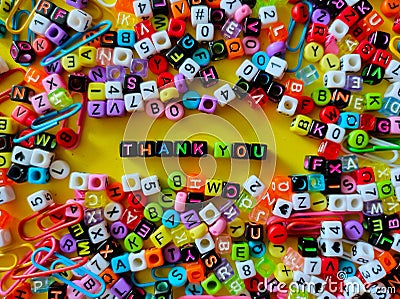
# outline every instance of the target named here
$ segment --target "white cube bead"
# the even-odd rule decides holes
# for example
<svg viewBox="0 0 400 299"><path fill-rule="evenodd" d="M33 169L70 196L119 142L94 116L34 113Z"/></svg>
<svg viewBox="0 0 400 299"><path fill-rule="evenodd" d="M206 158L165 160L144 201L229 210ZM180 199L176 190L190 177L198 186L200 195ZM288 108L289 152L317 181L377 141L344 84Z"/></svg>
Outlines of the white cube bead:
<svg viewBox="0 0 400 299"><path fill-rule="evenodd" d="M395 167L390 169L391 177L391 182L395 187L400 186L400 167Z"/></svg>
<svg viewBox="0 0 400 299"><path fill-rule="evenodd" d="M310 194L305 192L306 193L293 193L291 197L291 200L293 204L293 210L306 210L310 208L311 207Z"/></svg>
<svg viewBox="0 0 400 299"><path fill-rule="evenodd" d="M342 71L347 72L357 72L361 70L362 63L361 56L358 54L344 54L340 59L340 67Z"/></svg>
<svg viewBox="0 0 400 299"><path fill-rule="evenodd" d="M387 87L387 88L384 94L384 97L393 97L397 99L400 99L400 82L395 82L391 84Z"/></svg>
<svg viewBox="0 0 400 299"><path fill-rule="evenodd" d="M297 271L293 271L293 282L294 282L298 285L304 287L308 284L306 283L309 282L311 278L310 275L306 274L302 271L301 271L295 270Z"/></svg>
<svg viewBox="0 0 400 299"><path fill-rule="evenodd" d="M9 68L5 60L0 56L0 74L2 74L10 70L9 69Z"/></svg>
<svg viewBox="0 0 400 299"><path fill-rule="evenodd" d="M124 97L125 108L127 112L143 111L144 109L144 104L141 93L131 93L129 94L125 94Z"/></svg>
<svg viewBox="0 0 400 299"><path fill-rule="evenodd" d="M145 59L152 55L156 54L157 53L156 49L153 44L150 38L146 37L147 38L144 38L134 44L134 48L140 58Z"/></svg>
<svg viewBox="0 0 400 299"><path fill-rule="evenodd" d="M270 59L265 70L265 72L269 73L270 74L276 79L282 79L284 75L286 70L288 67L288 63L283 59L276 56L274 56L270 58Z"/></svg>
<svg viewBox="0 0 400 299"><path fill-rule="evenodd" d="M327 257L339 257L343 256L343 246L342 242L338 240L334 240L324 239L321 238L319 241L319 245L321 249L322 254Z"/></svg>
<svg viewBox="0 0 400 299"><path fill-rule="evenodd" d="M155 99L159 99L159 92L156 81L152 80L148 81L147 81L140 83L140 89L143 101L151 100Z"/></svg>
<svg viewBox="0 0 400 299"><path fill-rule="evenodd" d="M392 83L395 82L399 82L400 80L400 62L394 59L392 59L389 64L385 70L385 72L384 79L385 79Z"/></svg>
<svg viewBox="0 0 400 299"><path fill-rule="evenodd" d="M159 193L161 191L158 179L159 178L155 175L153 175L142 179L141 181L141 185L142 191L145 196L147 196Z"/></svg>
<svg viewBox="0 0 400 299"><path fill-rule="evenodd" d="M179 73L183 74L185 77L186 78L192 81L200 69L200 67L193 59L189 58L187 58L182 64L179 68Z"/></svg>
<svg viewBox="0 0 400 299"><path fill-rule="evenodd" d="M220 8L221 8L225 10L225 14L229 17L232 17L237 9L239 9L242 5L240 1L238 0L221 0L220 4Z"/></svg>
<svg viewBox="0 0 400 299"><path fill-rule="evenodd" d="M346 73L343 71L329 71L324 74L324 86L328 88L341 88L345 87L346 81Z"/></svg>
<svg viewBox="0 0 400 299"><path fill-rule="evenodd" d="M343 237L343 233L342 222L338 221L322 221L320 230L321 232L321 238L335 240L344 238Z"/></svg>
<svg viewBox="0 0 400 299"><path fill-rule="evenodd" d="M131 49L122 47L115 47L113 51L113 56L112 60L114 65L125 66L123 67L130 68L132 61L133 56L133 52Z"/></svg>
<svg viewBox="0 0 400 299"><path fill-rule="evenodd" d="M155 48L158 53L162 52L163 50L167 50L171 48L172 44L169 36L166 30L162 30L155 33L151 36L152 41Z"/></svg>
<svg viewBox="0 0 400 299"><path fill-rule="evenodd" d="M293 208L293 203L287 200L286 200L279 198L278 198L276 202L273 210L272 213L277 216L284 218L289 218L292 212Z"/></svg>
<svg viewBox="0 0 400 299"><path fill-rule="evenodd" d="M335 124L329 123L327 124L328 128L327 132L325 136L325 139L329 140L336 143L340 143L343 141L346 131L345 129Z"/></svg>
<svg viewBox="0 0 400 299"><path fill-rule="evenodd" d="M328 29L328 33L332 34L336 39L336 40L340 41L347 33L349 29L349 26L341 20L337 19L335 19L331 24Z"/></svg>
<svg viewBox="0 0 400 299"><path fill-rule="evenodd" d="M29 25L29 29L33 32L39 35L44 36L46 31L52 23L50 20L43 16L36 13L35 13Z"/></svg>
<svg viewBox="0 0 400 299"><path fill-rule="evenodd" d="M266 28L270 26L271 24L276 22L278 21L278 17L277 10L275 6L262 6L261 8L260 6L258 13L258 17L261 21L261 26L262 28Z"/></svg>
<svg viewBox="0 0 400 299"><path fill-rule="evenodd" d="M304 258L303 271L304 273L310 275L317 275L321 274L322 265L322 261L320 257L306 257Z"/></svg>
<svg viewBox="0 0 400 299"><path fill-rule="evenodd" d="M50 175L52 178L60 180L66 178L70 173L70 167L67 162L66 162L62 160L55 160L50 164L49 171Z"/></svg>
<svg viewBox="0 0 400 299"><path fill-rule="evenodd" d="M318 296L324 292L327 282L324 280L320 278L315 276L311 276L310 282L309 282L307 290L309 293L315 296Z"/></svg>
<svg viewBox="0 0 400 299"><path fill-rule="evenodd" d="M378 198L378 192L376 183L372 183L368 184L362 185L357 185L357 193L361 195L364 201L364 202L369 201L377 200Z"/></svg>
<svg viewBox="0 0 400 299"><path fill-rule="evenodd" d="M280 113L286 116L293 116L295 113L298 105L298 101L296 98L286 95L284 95L281 100L280 100L276 110Z"/></svg>
<svg viewBox="0 0 400 299"><path fill-rule="evenodd" d="M215 248L215 244L211 235L209 234L211 233L206 233L205 235L200 238L195 239L195 243L197 248L201 255L202 254L207 253Z"/></svg>
<svg viewBox="0 0 400 299"><path fill-rule="evenodd" d="M190 8L191 12L191 23L193 27L194 27L199 24L205 24L209 22L209 8L205 5L195 5Z"/></svg>
<svg viewBox="0 0 400 299"><path fill-rule="evenodd" d="M108 231L107 223L104 221L103 221L99 223L88 228L89 237L90 239L93 244L97 244L102 242L106 240L110 237L110 235Z"/></svg>
<svg viewBox="0 0 400 299"><path fill-rule="evenodd" d="M377 260L372 261L360 266L358 269L361 274L367 283L373 283L380 280L386 276L386 272L383 267L381 263Z"/></svg>
<svg viewBox="0 0 400 299"><path fill-rule="evenodd" d="M150 18L153 16L150 0L142 0L138 1L133 1L133 8L135 16L143 20Z"/></svg>
<svg viewBox="0 0 400 299"><path fill-rule="evenodd" d="M244 79L249 82L256 76L259 70L258 69L250 60L247 59L242 62L242 64L237 68L236 72L236 76L237 76Z"/></svg>
<svg viewBox="0 0 400 299"><path fill-rule="evenodd" d="M203 23L205 24L200 24L196 25L196 40L200 42L208 42L213 41L214 37L214 31L215 33L214 26L212 23Z"/></svg>
<svg viewBox="0 0 400 299"><path fill-rule="evenodd" d="M88 30L92 22L93 17L84 11L79 9L72 9L69 13L67 19L67 25L76 31L80 32L84 32Z"/></svg>
<svg viewBox="0 0 400 299"><path fill-rule="evenodd" d="M363 282L356 276L352 276L347 278L344 280L344 290L343 294L346 299L354 299L359 297L363 294L364 294L366 290Z"/></svg>
<svg viewBox="0 0 400 299"><path fill-rule="evenodd" d="M216 221L217 221L221 214L218 209L217 209L213 203L209 203L208 205L203 208L199 211L199 216L203 219L206 224L210 226L211 225Z"/></svg>
<svg viewBox="0 0 400 299"><path fill-rule="evenodd" d="M4 247L11 244L12 240L12 238L11 233L9 229L0 229L0 247Z"/></svg>
<svg viewBox="0 0 400 299"><path fill-rule="evenodd" d="M147 263L145 257L145 250L141 250L140 252L136 253L130 253L128 257L130 268L132 272L136 272L144 270L147 268Z"/></svg>
<svg viewBox="0 0 400 299"><path fill-rule="evenodd" d="M52 162L55 155L54 153L43 150L38 148L34 148L32 152L31 158L30 161L30 165L37 167L44 168L49 168L49 167Z"/></svg>
<svg viewBox="0 0 400 299"><path fill-rule="evenodd" d="M229 83L226 84L215 90L214 95L220 105L223 106L229 103L235 99L236 97L236 95Z"/></svg>
<svg viewBox="0 0 400 299"><path fill-rule="evenodd" d="M238 274L241 279L245 279L253 277L256 275L256 272L253 260L248 260L244 261L236 261L235 263Z"/></svg>
<svg viewBox="0 0 400 299"><path fill-rule="evenodd" d="M105 219L112 222L118 221L121 217L124 210L124 209L123 205L117 202L110 202L104 207L103 214Z"/></svg>
<svg viewBox="0 0 400 299"><path fill-rule="evenodd" d="M343 211L341 212L347 211L347 206L346 195L342 194L332 194L327 196L328 201L328 205L327 209L331 211Z"/></svg>
<svg viewBox="0 0 400 299"><path fill-rule="evenodd" d="M356 243L356 244L352 246L351 255L351 260L356 263L361 264L365 264L373 260L374 258L374 248L371 244L364 242L361 241Z"/></svg>
<svg viewBox="0 0 400 299"><path fill-rule="evenodd" d="M88 189L89 173L77 172L72 172L70 175L69 188L75 190L86 190Z"/></svg>
<svg viewBox="0 0 400 299"><path fill-rule="evenodd" d="M357 194L348 194L347 196L346 194L346 199L347 211L362 211L363 209L363 200L361 195Z"/></svg>
<svg viewBox="0 0 400 299"><path fill-rule="evenodd" d="M27 200L29 205L34 212L39 211L49 206L54 203L52 196L50 192L46 190L40 190L36 192L29 195L28 194Z"/></svg>
<svg viewBox="0 0 400 299"><path fill-rule="evenodd" d="M337 297L327 291L325 291L316 298L318 299L336 299Z"/></svg>
<svg viewBox="0 0 400 299"><path fill-rule="evenodd" d="M132 174L126 174L121 177L121 181L123 189L124 192L128 192L141 190L141 179L139 174L138 173L134 173Z"/></svg>
<svg viewBox="0 0 400 299"><path fill-rule="evenodd" d="M11 186L7 186L8 185L4 186L0 186L0 204L2 204L13 201L16 198L15 195L13 188Z"/></svg>
<svg viewBox="0 0 400 299"><path fill-rule="evenodd" d="M107 81L105 84L105 95L106 99L123 99L123 92L122 83L118 81Z"/></svg>
<svg viewBox="0 0 400 299"><path fill-rule="evenodd" d="M243 184L244 189L253 197L256 197L262 194L265 189L265 186L261 180L254 175L251 175Z"/></svg>
<svg viewBox="0 0 400 299"><path fill-rule="evenodd" d="M24 147L18 146L14 146L13 150L12 151L11 162L16 163L22 165L26 165L26 166L30 165L30 162L33 150Z"/></svg>
<svg viewBox="0 0 400 299"><path fill-rule="evenodd" d="M106 261L100 253L98 253L92 257L86 265L86 268L95 274L98 275L106 269L110 264L107 260Z"/></svg>

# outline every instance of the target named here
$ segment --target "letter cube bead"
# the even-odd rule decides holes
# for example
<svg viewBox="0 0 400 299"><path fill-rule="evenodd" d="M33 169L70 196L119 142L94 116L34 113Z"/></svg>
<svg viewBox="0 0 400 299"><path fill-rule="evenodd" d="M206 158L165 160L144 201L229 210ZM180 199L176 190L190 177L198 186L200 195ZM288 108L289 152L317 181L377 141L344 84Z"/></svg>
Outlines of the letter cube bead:
<svg viewBox="0 0 400 299"><path fill-rule="evenodd" d="M67 4L76 8L81 9L85 8L87 6L88 2L87 0L66 0L66 4Z"/></svg>
<svg viewBox="0 0 400 299"><path fill-rule="evenodd" d="M29 205L34 212L42 210L51 205L54 203L52 196L50 192L46 190L41 190L29 195L28 194L27 200Z"/></svg>
<svg viewBox="0 0 400 299"><path fill-rule="evenodd" d="M329 71L325 73L324 78L324 86L328 88L344 88L346 83L346 73L343 71Z"/></svg>
<svg viewBox="0 0 400 299"><path fill-rule="evenodd" d="M76 31L81 32L83 32L87 30L92 22L92 16L85 12L85 11L77 9L73 9L68 13L67 24L68 26Z"/></svg>
<svg viewBox="0 0 400 299"><path fill-rule="evenodd" d="M353 245L351 251L351 260L359 264L364 264L369 262L373 260L374 258L374 248L371 244L364 242L360 241Z"/></svg>
<svg viewBox="0 0 400 299"><path fill-rule="evenodd" d="M342 239L343 237L343 232L342 223L339 221L322 221L321 224L321 238L328 239Z"/></svg>
<svg viewBox="0 0 400 299"><path fill-rule="evenodd" d="M249 82L255 77L258 72L258 71L257 67L249 60L247 59L243 61L243 62L236 71L236 75L240 78L242 78Z"/></svg>
<svg viewBox="0 0 400 299"><path fill-rule="evenodd" d="M278 21L278 16L277 11L275 6L261 6L258 12L258 17L261 21L261 26L262 28L266 28L270 26L273 22L274 23Z"/></svg>
<svg viewBox="0 0 400 299"><path fill-rule="evenodd" d="M46 30L44 34L47 39L58 46L62 44L68 40L69 39L69 35L60 27L54 23L52 23Z"/></svg>
<svg viewBox="0 0 400 299"><path fill-rule="evenodd" d="M253 197L257 197L263 193L265 189L265 185L262 183L260 179L259 179L254 175L253 175L249 177L243 184L244 189Z"/></svg>
<svg viewBox="0 0 400 299"><path fill-rule="evenodd" d="M110 237L110 235L108 231L107 223L104 221L103 221L99 223L90 227L89 227L88 231L90 239L93 244L97 244L102 242L106 240Z"/></svg>
<svg viewBox="0 0 400 299"><path fill-rule="evenodd" d="M105 95L106 99L110 100L111 99L123 99L123 92L122 83L118 81L107 81L105 84Z"/></svg>
<svg viewBox="0 0 400 299"><path fill-rule="evenodd" d="M378 65L372 64L367 64L362 70L361 74L363 78L363 82L370 85L375 85L379 84L382 80L384 76L384 68Z"/></svg>
<svg viewBox="0 0 400 299"><path fill-rule="evenodd" d="M320 257L305 257L304 259L303 270L304 274L309 275L320 275L321 273L322 265L322 261Z"/></svg>
<svg viewBox="0 0 400 299"><path fill-rule="evenodd" d="M33 150L23 147L19 146L15 146L13 149L11 158L11 162L16 163L22 165L30 165L30 162Z"/></svg>
<svg viewBox="0 0 400 299"><path fill-rule="evenodd" d="M29 29L33 32L39 35L44 36L46 31L50 26L52 23L49 19L43 16L38 14L34 14L33 18L29 25Z"/></svg>
<svg viewBox="0 0 400 299"><path fill-rule="evenodd" d="M223 106L229 103L235 99L237 97L236 96L231 86L227 83L214 91L214 96L217 100L220 105Z"/></svg>
<svg viewBox="0 0 400 299"><path fill-rule="evenodd" d="M0 186L0 204L6 203L12 201L16 199L15 194L13 188L10 186Z"/></svg>
<svg viewBox="0 0 400 299"><path fill-rule="evenodd" d="M10 54L13 59L18 63L31 63L35 59L36 55L30 43L29 42L21 41L13 41L11 46L10 49Z"/></svg>
<svg viewBox="0 0 400 299"><path fill-rule="evenodd" d="M134 13L136 17L143 20L151 18L153 16L153 12L151 6L151 4L149 0L141 0L143 1L133 3L133 7Z"/></svg>
<svg viewBox="0 0 400 299"><path fill-rule="evenodd" d="M284 218L289 218L292 212L293 208L293 203L287 200L286 200L279 198L278 199L275 204L274 208L272 212L275 215Z"/></svg>
<svg viewBox="0 0 400 299"><path fill-rule="evenodd" d="M219 218L221 214L215 206L214 204L210 203L198 212L200 216L206 224L210 226L211 225Z"/></svg>
<svg viewBox="0 0 400 299"><path fill-rule="evenodd" d="M12 243L12 238L11 233L9 229L0 229L0 247L4 247Z"/></svg>
<svg viewBox="0 0 400 299"><path fill-rule="evenodd" d="M330 257L339 257L343 256L343 245L341 241L337 240L333 240L323 239L321 238L319 241L319 246L323 255L323 256Z"/></svg>
<svg viewBox="0 0 400 299"><path fill-rule="evenodd" d="M293 210L297 210L295 211L302 210L306 210L310 208L311 207L310 194L305 192L303 193L293 193L291 199L291 200L293 204Z"/></svg>
<svg viewBox="0 0 400 299"><path fill-rule="evenodd" d="M159 90L158 90L156 81L152 80L153 81L148 81L140 83L140 93L141 91L143 101L146 101L159 99Z"/></svg>
<svg viewBox="0 0 400 299"><path fill-rule="evenodd" d="M249 260L245 261L236 261L235 263L238 274L241 279L245 279L253 277L256 275L256 272L253 260Z"/></svg>
<svg viewBox="0 0 400 299"><path fill-rule="evenodd" d="M284 95L280 101L276 110L280 113L287 116L293 116L295 113L298 105L298 101L296 98L286 95Z"/></svg>
<svg viewBox="0 0 400 299"><path fill-rule="evenodd" d="M343 55L340 59L340 66L342 71L347 72L357 72L361 70L361 62L362 64L361 58L359 54L345 54L347 55Z"/></svg>
<svg viewBox="0 0 400 299"><path fill-rule="evenodd" d="M141 40L137 41L134 45L134 47L137 53L140 58L145 59L152 55L156 54L158 52L157 51L150 38L146 37Z"/></svg>
<svg viewBox="0 0 400 299"><path fill-rule="evenodd" d="M285 60L275 56L274 56L270 58L270 59L265 70L265 72L269 73L270 74L275 78L278 79L282 79L288 66L287 62Z"/></svg>
<svg viewBox="0 0 400 299"><path fill-rule="evenodd" d="M213 40L214 38L214 25L211 23L203 23L205 24L200 24L196 25L196 40L201 43L204 42L209 42Z"/></svg>
<svg viewBox="0 0 400 299"><path fill-rule="evenodd" d="M54 153L43 150L38 148L34 148L31 155L30 164L33 166L44 168L49 168L50 165L55 155Z"/></svg>
<svg viewBox="0 0 400 299"><path fill-rule="evenodd" d="M141 179L141 182L140 182L142 190L144 195L147 196L159 193L161 191L158 179L159 178L155 175Z"/></svg>

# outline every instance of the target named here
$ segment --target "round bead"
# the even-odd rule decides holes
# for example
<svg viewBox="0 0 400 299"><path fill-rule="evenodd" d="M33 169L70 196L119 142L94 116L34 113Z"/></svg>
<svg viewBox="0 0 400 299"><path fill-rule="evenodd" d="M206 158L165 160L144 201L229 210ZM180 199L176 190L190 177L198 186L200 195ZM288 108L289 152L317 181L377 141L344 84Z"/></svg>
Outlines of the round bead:
<svg viewBox="0 0 400 299"><path fill-rule="evenodd" d="M186 178L185 174L180 171L175 171L171 173L170 173L168 177L168 186L173 190L179 191L186 187Z"/></svg>
<svg viewBox="0 0 400 299"><path fill-rule="evenodd" d="M45 55L49 54L52 49L52 44L46 39L42 37L37 37L33 42L32 47L37 56L42 57L47 56ZM59 62L60 67L61 69L61 65Z"/></svg>
<svg viewBox="0 0 400 299"><path fill-rule="evenodd" d="M145 110L147 115L153 118L157 118L161 117L164 113L165 108L163 102L159 101L161 100L154 99L152 100L150 100L146 101L146 105Z"/></svg>
<svg viewBox="0 0 400 299"><path fill-rule="evenodd" d="M346 236L349 240L355 240L353 241L360 240L364 232L364 230L362 226L362 224L355 220L350 220L344 223L344 232Z"/></svg>
<svg viewBox="0 0 400 299"><path fill-rule="evenodd" d="M258 38L252 36L248 36L244 38L243 38L242 42L245 55L252 55L254 54L260 50L260 42Z"/></svg>
<svg viewBox="0 0 400 299"><path fill-rule="evenodd" d="M148 203L145 208L143 213L145 218L153 222L156 222L162 219L163 211L162 207L157 203L153 202L149 203Z"/></svg>
<svg viewBox="0 0 400 299"><path fill-rule="evenodd" d="M298 4L294 5L291 11L291 14L294 21L300 23L306 23L309 17L309 10L307 5L303 3L296 3Z"/></svg>
<svg viewBox="0 0 400 299"><path fill-rule="evenodd" d="M324 54L324 50L323 46L315 42L311 42L306 45L304 49L304 57L307 61L312 62L318 62L322 58Z"/></svg>
<svg viewBox="0 0 400 299"><path fill-rule="evenodd" d="M196 63L202 67L204 67L208 65L210 63L211 59L211 58L210 54L208 50L204 48L199 48L193 53L192 58Z"/></svg>
<svg viewBox="0 0 400 299"><path fill-rule="evenodd" d="M180 214L176 211L172 209L169 209L165 211L162 218L162 223L166 228L171 229L177 227L180 223Z"/></svg>
<svg viewBox="0 0 400 299"><path fill-rule="evenodd" d="M127 201L129 206L130 206L136 209L141 210L146 206L147 202L147 198L140 189L139 191L129 192L128 194Z"/></svg>
<svg viewBox="0 0 400 299"><path fill-rule="evenodd" d="M277 245L270 242L268 245L268 251L270 255L276 258L282 259L281 258L286 255L287 247L283 245Z"/></svg>
<svg viewBox="0 0 400 299"><path fill-rule="evenodd" d="M279 57L284 55L286 51L286 46L285 42L281 41L277 41L279 42L274 42L269 45L266 50L268 57L277 56Z"/></svg>
<svg viewBox="0 0 400 299"><path fill-rule="evenodd" d="M310 193L311 210L317 212L323 211L327 208L328 202L326 197L321 193L317 192L312 192L314 193Z"/></svg>
<svg viewBox="0 0 400 299"><path fill-rule="evenodd" d="M127 251L132 252L137 252L143 248L143 241L141 237L134 232L131 232L125 237L124 242L124 246Z"/></svg>
<svg viewBox="0 0 400 299"><path fill-rule="evenodd" d="M195 91L191 90L187 92L182 96L182 102L184 107L191 110L198 109L198 108L200 104L201 98L200 94Z"/></svg>
<svg viewBox="0 0 400 299"><path fill-rule="evenodd" d="M173 268L172 268L169 273L168 276L169 283L174 287L181 287L185 284L187 280L187 276L185 268L178 266Z"/></svg>
<svg viewBox="0 0 400 299"><path fill-rule="evenodd" d="M310 97L306 96L302 96L298 97L298 104L296 110L296 114L301 114L305 115L310 114L313 110L315 106L315 104L313 100Z"/></svg>
<svg viewBox="0 0 400 299"><path fill-rule="evenodd" d="M69 176L70 171L70 167L68 163L62 160L56 160L52 162L49 168L49 172L52 178L57 179L59 180L64 179Z"/></svg>
<svg viewBox="0 0 400 299"><path fill-rule="evenodd" d="M334 106L325 106L320 110L319 117L321 121L328 124L329 123L333 123L333 124L337 122L339 118L340 114L340 112L338 108Z"/></svg>
<svg viewBox="0 0 400 299"><path fill-rule="evenodd" d="M399 14L400 12L400 6L397 4L396 6L396 2L398 1L389 0L385 0L381 2L380 10L387 18L391 18Z"/></svg>
<svg viewBox="0 0 400 299"><path fill-rule="evenodd" d="M339 262L339 270L346 273L347 277L351 277L356 275L357 270L355 266L351 261L343 259L342 258Z"/></svg>
<svg viewBox="0 0 400 299"><path fill-rule="evenodd" d="M67 234L63 236L62 236L59 243L61 252L66 253L71 253L76 252L77 247L76 246L76 241L72 236L71 234Z"/></svg>
<svg viewBox="0 0 400 299"><path fill-rule="evenodd" d="M347 141L349 146L354 147L352 148L360 149L364 148L368 145L369 141L369 137L367 133L365 131L361 130L355 130L351 132L350 133Z"/></svg>
<svg viewBox="0 0 400 299"><path fill-rule="evenodd" d="M70 149L74 147L77 144L78 140L78 136L75 131L74 131L70 128L62 128L57 132L56 137L57 144L65 148L66 149Z"/></svg>
<svg viewBox="0 0 400 299"><path fill-rule="evenodd" d="M340 62L339 57L331 53L328 53L322 57L319 63L321 70L324 72L335 70L339 70L340 66Z"/></svg>
<svg viewBox="0 0 400 299"><path fill-rule="evenodd" d="M184 110L183 106L179 103L177 103L173 102L168 104L165 109L165 114L168 119L173 121L177 121L181 119L184 115Z"/></svg>
<svg viewBox="0 0 400 299"><path fill-rule="evenodd" d="M168 69L168 62L166 58L163 55L157 54L150 58L148 62L148 66L151 72L157 75L167 71Z"/></svg>
<svg viewBox="0 0 400 299"><path fill-rule="evenodd" d="M120 221L115 221L117 222L113 222L110 227L110 233L112 237L118 240L123 239L125 238L128 232L128 230L126 226Z"/></svg>
<svg viewBox="0 0 400 299"><path fill-rule="evenodd" d="M273 224L268 227L267 234L269 240L274 244L283 244L287 239L288 238L288 234L286 228L281 224Z"/></svg>

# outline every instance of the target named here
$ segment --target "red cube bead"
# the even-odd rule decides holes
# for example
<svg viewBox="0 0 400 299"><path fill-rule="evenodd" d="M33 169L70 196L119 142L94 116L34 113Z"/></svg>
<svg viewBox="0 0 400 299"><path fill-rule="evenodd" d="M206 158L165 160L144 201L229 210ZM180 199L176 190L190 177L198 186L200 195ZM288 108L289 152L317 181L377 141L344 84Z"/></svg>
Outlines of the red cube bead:
<svg viewBox="0 0 400 299"><path fill-rule="evenodd" d="M393 23L392 29L395 33L400 34L400 15L396 17Z"/></svg>
<svg viewBox="0 0 400 299"><path fill-rule="evenodd" d="M165 88L170 87L174 87L174 75L168 72L163 72L158 76L156 81L157 85L157 87L161 88L161 87Z"/></svg>
<svg viewBox="0 0 400 299"><path fill-rule="evenodd" d="M379 49L377 49L372 59L372 64L374 64L382 67L385 68L387 67L392 59L392 54L385 50Z"/></svg>
<svg viewBox="0 0 400 299"><path fill-rule="evenodd" d="M263 88L259 87L259 88L252 89L249 94L250 94L249 101L250 104L253 109L264 105L267 103L268 97Z"/></svg>
<svg viewBox="0 0 400 299"><path fill-rule="evenodd" d="M352 172L351 174L352 176L355 180L357 185L362 185L369 184L375 182L375 178L373 169L371 168L373 167L363 167Z"/></svg>
<svg viewBox="0 0 400 299"><path fill-rule="evenodd" d="M174 37L180 39L185 34L186 28L186 23L185 21L173 18L172 17L169 21L167 32L170 37Z"/></svg>
<svg viewBox="0 0 400 299"><path fill-rule="evenodd" d="M361 114L360 117L360 122L359 129L366 131L366 132L373 131L375 127L376 123L376 119L375 115L369 114Z"/></svg>
<svg viewBox="0 0 400 299"><path fill-rule="evenodd" d="M322 257L322 262L321 273L324 274L332 275L338 273L339 269L339 260L338 258L326 257Z"/></svg>
<svg viewBox="0 0 400 299"><path fill-rule="evenodd" d="M122 223L126 225L128 229L133 230L138 224L143 217L143 211L135 209L132 207L127 207L127 208L124 212L120 220Z"/></svg>
<svg viewBox="0 0 400 299"><path fill-rule="evenodd" d="M359 42L360 42L368 35L371 30L366 21L362 19L363 20L358 21L355 25L350 28L349 33L351 35Z"/></svg>
<svg viewBox="0 0 400 299"><path fill-rule="evenodd" d="M352 26L360 20L359 16L356 10L351 6L347 6L337 17L336 19L338 19L342 21L350 27Z"/></svg>
<svg viewBox="0 0 400 299"><path fill-rule="evenodd" d="M327 36L328 34L328 28L326 25L317 23L314 23L309 26L309 27L307 35L306 40L307 43L314 42L316 42L320 44L324 44Z"/></svg>
<svg viewBox="0 0 400 299"><path fill-rule="evenodd" d="M325 158L326 159L330 160L334 160L338 157L340 152L341 146L340 144L329 140L323 140L320 144L318 148L318 155Z"/></svg>
<svg viewBox="0 0 400 299"><path fill-rule="evenodd" d="M364 62L368 62L374 55L376 51L376 49L369 41L365 40L364 40L362 41L361 41L354 51L355 54L359 54L361 58Z"/></svg>
<svg viewBox="0 0 400 299"><path fill-rule="evenodd" d="M285 86L286 87L285 94L294 97L301 96L304 88L304 84L303 81L291 78L286 81Z"/></svg>
<svg viewBox="0 0 400 299"><path fill-rule="evenodd" d="M136 40L138 41L147 37L147 38L151 38L152 34L156 32L156 31L149 20L145 20L143 21L138 23L134 25L134 29L136 36Z"/></svg>

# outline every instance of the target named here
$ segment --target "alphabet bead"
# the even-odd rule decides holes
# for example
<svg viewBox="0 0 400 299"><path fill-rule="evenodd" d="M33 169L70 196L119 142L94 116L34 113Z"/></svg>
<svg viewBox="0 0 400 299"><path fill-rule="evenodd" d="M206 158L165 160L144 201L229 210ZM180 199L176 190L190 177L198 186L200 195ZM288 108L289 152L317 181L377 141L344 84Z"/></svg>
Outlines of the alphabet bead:
<svg viewBox="0 0 400 299"><path fill-rule="evenodd" d="M16 198L15 195L13 188L10 186L0 186L0 204L1 204L13 201Z"/></svg>
<svg viewBox="0 0 400 299"><path fill-rule="evenodd" d="M52 196L50 192L46 190L41 190L31 194L27 197L28 204L34 212L42 210L51 205L54 203Z"/></svg>
<svg viewBox="0 0 400 299"><path fill-rule="evenodd" d="M328 30L329 33L331 34L339 41L344 38L347 33L349 30L349 26L341 20L339 19L335 19L331 24Z"/></svg>
<svg viewBox="0 0 400 299"><path fill-rule="evenodd" d="M75 30L75 31L82 32L86 31L89 27L92 21L92 16L87 13L84 11L78 9L74 9L69 12L68 16L67 21L68 26Z"/></svg>

